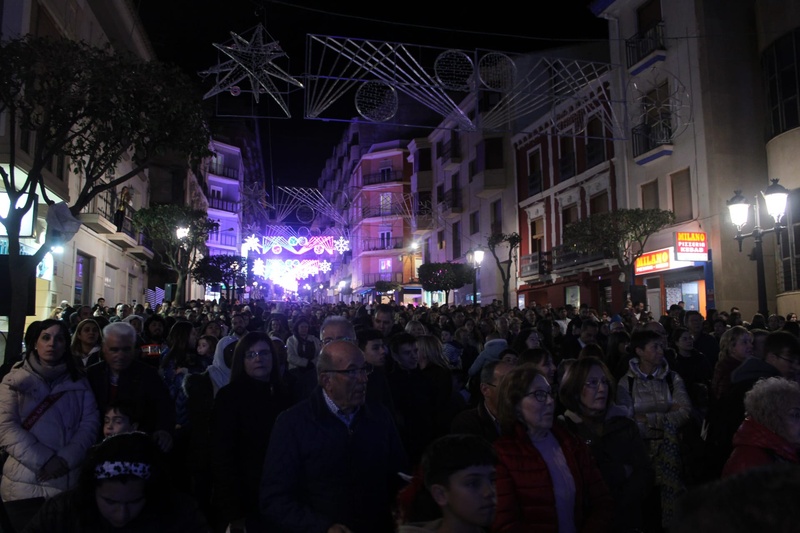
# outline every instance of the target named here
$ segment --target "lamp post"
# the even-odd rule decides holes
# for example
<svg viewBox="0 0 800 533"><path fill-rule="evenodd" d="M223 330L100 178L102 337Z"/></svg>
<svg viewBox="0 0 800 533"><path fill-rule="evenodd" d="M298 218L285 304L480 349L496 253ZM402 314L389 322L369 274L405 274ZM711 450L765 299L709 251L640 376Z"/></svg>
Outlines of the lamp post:
<svg viewBox="0 0 800 533"><path fill-rule="evenodd" d="M473 306L477 304L477 273L484 257L484 249L478 247L473 250L469 250L466 255L467 263L473 267Z"/></svg>
<svg viewBox="0 0 800 533"><path fill-rule="evenodd" d="M784 215L789 191L778 183L779 179L771 179L772 183L761 193L764 199L769 215L775 220L772 228L762 229L760 225L760 205L758 195L755 196L753 205L755 217L753 230L749 233L743 235L742 230L747 222L751 205L745 197L741 195L741 190L735 190L735 195L727 203L731 221L737 227L737 232L734 238L738 241L740 253L742 249L742 242L745 238L752 237L755 243L754 256L756 261L757 273L758 312L765 317L769 315L767 303L765 271L762 244L764 234L775 233L778 245L780 242L780 230L784 228L781 221Z"/></svg>

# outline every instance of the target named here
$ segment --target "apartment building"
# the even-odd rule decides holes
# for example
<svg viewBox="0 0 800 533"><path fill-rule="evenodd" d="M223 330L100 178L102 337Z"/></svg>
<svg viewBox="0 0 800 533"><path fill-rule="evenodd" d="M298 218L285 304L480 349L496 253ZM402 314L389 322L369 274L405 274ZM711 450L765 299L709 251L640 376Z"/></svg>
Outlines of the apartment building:
<svg viewBox="0 0 800 533"><path fill-rule="evenodd" d="M761 202L761 229L774 227L759 195L775 179L791 191L785 220L789 230L780 230L780 247L772 235L763 235L766 292L769 311L783 314L796 310L800 302L795 226L800 222L797 165L800 152L798 53L800 38L800 6L796 2L660 0L598 0L591 6L596 15L609 20L611 62L619 67L619 75L612 80L618 113L626 118L628 134L614 141L614 152L625 197L620 199L620 206L670 209L676 214L676 224L652 236L646 247L646 258L637 269L636 283L645 287L648 305L656 316L681 299L690 308L701 310L740 308L747 320L757 311L757 262L752 260L755 241L745 237L741 253L726 205L737 189L751 202ZM681 236L693 235L707 252L706 258L679 262ZM753 228L753 215L741 232L748 234Z"/></svg>

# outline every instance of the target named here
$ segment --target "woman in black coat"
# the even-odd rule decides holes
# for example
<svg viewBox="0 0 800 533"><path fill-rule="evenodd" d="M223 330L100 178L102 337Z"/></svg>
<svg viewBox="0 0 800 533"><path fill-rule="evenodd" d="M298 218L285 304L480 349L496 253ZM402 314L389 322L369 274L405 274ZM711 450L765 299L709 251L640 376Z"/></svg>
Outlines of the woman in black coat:
<svg viewBox="0 0 800 533"><path fill-rule="evenodd" d="M279 413L289 405L282 387L277 358L274 354L272 342L269 336L262 332L250 332L240 339L236 346L232 362L230 383L220 389L215 399L212 418L212 466L214 490L213 503L216 518L215 531L224 531L230 525L232 530L245 528L257 530L259 485L265 455L273 425Z"/></svg>

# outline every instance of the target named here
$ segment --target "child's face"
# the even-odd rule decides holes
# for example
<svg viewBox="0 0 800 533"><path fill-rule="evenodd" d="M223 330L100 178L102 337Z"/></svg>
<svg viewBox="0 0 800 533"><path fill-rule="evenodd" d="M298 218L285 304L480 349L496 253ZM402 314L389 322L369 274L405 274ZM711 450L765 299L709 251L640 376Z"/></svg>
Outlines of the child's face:
<svg viewBox="0 0 800 533"><path fill-rule="evenodd" d="M104 415L103 428L104 437L135 431L138 425L131 422L129 417L121 413L115 409L111 409Z"/></svg>
<svg viewBox="0 0 800 533"><path fill-rule="evenodd" d="M203 339L198 341L196 350L198 355L204 356L208 356L210 349L210 345L207 340Z"/></svg>
<svg viewBox="0 0 800 533"><path fill-rule="evenodd" d="M455 519L464 524L476 525L482 528L490 527L494 519L497 501L497 495L495 485L496 474L494 466L485 465L481 466L472 466L451 475L448 486L436 485L432 486L432 493L438 505L443 508L446 519L449 514Z"/></svg>

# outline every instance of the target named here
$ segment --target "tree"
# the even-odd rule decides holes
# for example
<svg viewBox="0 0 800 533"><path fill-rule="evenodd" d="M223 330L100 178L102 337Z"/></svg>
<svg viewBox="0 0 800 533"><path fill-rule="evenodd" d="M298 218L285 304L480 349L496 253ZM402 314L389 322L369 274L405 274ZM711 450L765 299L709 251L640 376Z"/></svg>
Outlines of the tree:
<svg viewBox="0 0 800 533"><path fill-rule="evenodd" d="M197 283L204 285L220 284L225 283L227 290L229 300L233 297L232 289L235 287L237 277L247 270L247 259L241 256L224 254L224 255L205 256L200 259L191 270L190 274Z"/></svg>
<svg viewBox="0 0 800 533"><path fill-rule="evenodd" d="M634 283L634 265L636 260L644 251L649 237L664 228L674 223L674 213L667 210L634 208L636 209L622 209L606 213L595 214L570 224L564 229L563 244L571 247L576 251L588 254L600 253L607 257L616 259L618 265L627 278L631 287Z"/></svg>
<svg viewBox="0 0 800 533"><path fill-rule="evenodd" d="M48 205L56 203L45 188L45 170L55 161L62 161L80 180L78 193L68 211L75 217L97 195L145 172L155 157L168 151L186 155L187 161L208 155L209 134L199 96L192 81L178 69L156 62L145 62L119 51L98 48L65 39L28 37L3 42L0 48L0 110L6 121L8 168L0 167L0 176L11 207L7 215L0 218L8 236L9 270L0 274L8 277L14 290L10 293L9 333L6 345L5 364L19 359L25 324L25 303L29 297L25 276L33 271L53 244L72 235L60 235L49 227L42 246L31 255L21 255L20 232L22 217L29 212L39 197ZM27 170L20 170L16 133L20 129L28 140L34 139L23 162ZM123 159L127 161L125 172L117 168Z"/></svg>
<svg viewBox="0 0 800 533"><path fill-rule="evenodd" d="M445 291L445 302L449 301L449 292L454 289L458 289L471 282L473 273L472 268L468 265L457 263L446 262L442 263L425 263L418 268L419 278L423 289L427 291Z"/></svg>
<svg viewBox="0 0 800 533"><path fill-rule="evenodd" d="M491 235L488 239L487 244L490 252L495 260L503 282L503 300L504 308L509 309L509 289L511 274L511 266L515 251L519 246L521 239L519 233L514 232L509 234L499 233ZM504 262L499 259L497 248L504 244L508 245L507 258Z"/></svg>
<svg viewBox="0 0 800 533"><path fill-rule="evenodd" d="M146 233L153 242L153 250L161 264L178 275L176 303L183 303L186 281L190 272L195 268L202 255L206 253L206 243L209 233L218 227L218 223L210 220L204 211L192 209L188 207L169 204L153 206L138 210L133 217L133 226ZM177 228L187 228L186 236L179 238Z"/></svg>

